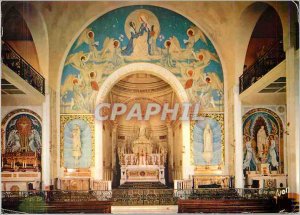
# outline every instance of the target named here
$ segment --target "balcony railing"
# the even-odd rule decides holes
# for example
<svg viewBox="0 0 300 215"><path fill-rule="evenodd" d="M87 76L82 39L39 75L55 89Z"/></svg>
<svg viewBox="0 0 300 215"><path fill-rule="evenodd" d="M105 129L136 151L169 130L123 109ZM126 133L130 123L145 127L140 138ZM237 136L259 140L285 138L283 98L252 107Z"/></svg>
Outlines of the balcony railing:
<svg viewBox="0 0 300 215"><path fill-rule="evenodd" d="M44 77L39 74L33 67L16 52L7 42L2 41L2 63L6 65L8 67L14 72L18 75L24 80L37 90L44 95L45 95L45 81Z"/></svg>
<svg viewBox="0 0 300 215"><path fill-rule="evenodd" d="M283 45L282 41L279 41L274 44L270 49L268 49L266 53L258 59L256 61L252 66L245 70L239 79L239 92L241 93L247 89L253 84L266 74L285 59L285 54L283 50Z"/></svg>

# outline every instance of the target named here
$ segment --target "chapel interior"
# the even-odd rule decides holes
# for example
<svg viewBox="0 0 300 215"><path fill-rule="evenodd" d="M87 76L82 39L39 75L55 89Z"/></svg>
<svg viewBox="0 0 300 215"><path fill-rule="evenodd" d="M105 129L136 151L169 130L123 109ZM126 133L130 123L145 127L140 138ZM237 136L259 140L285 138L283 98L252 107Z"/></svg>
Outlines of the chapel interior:
<svg viewBox="0 0 300 215"><path fill-rule="evenodd" d="M1 61L1 213L202 213L260 213L299 212L300 185L299 56L299 3L291 1L223 1L219 2L197 1L95 1L87 2L49 1L45 2L25 1L20 2L3 1L1 5L2 18ZM179 105L179 115L173 117L171 110L163 120L164 105L173 110ZM184 104L199 105L199 109L186 112L182 108ZM149 110L155 112L155 106L162 109L147 118L149 104L157 104ZM97 117L100 113L108 119L101 120ZM122 112L122 106L113 107L122 103L127 109ZM183 120L180 115L185 113L189 118ZM99 104L108 104L111 106L99 108ZM115 112L120 113L111 118Z"/></svg>

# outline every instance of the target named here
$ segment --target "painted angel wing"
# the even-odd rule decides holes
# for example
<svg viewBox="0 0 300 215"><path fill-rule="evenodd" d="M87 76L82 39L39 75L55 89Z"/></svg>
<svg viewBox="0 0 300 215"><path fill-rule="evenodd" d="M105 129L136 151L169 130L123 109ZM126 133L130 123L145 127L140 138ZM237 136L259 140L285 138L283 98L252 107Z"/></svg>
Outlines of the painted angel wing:
<svg viewBox="0 0 300 215"><path fill-rule="evenodd" d="M16 132L17 134L17 130L12 130L9 134L8 140L7 143L10 144L12 143L10 142L14 142L15 136L16 134L17 136Z"/></svg>
<svg viewBox="0 0 300 215"><path fill-rule="evenodd" d="M11 121L9 125L9 128L12 128L10 127L15 126L17 119L16 119L12 121Z"/></svg>
<svg viewBox="0 0 300 215"><path fill-rule="evenodd" d="M82 59L83 57L85 62L86 61L90 60L89 59L89 57L90 55L86 53L82 52L84 51L79 51L81 52L78 52L67 57L65 65L71 64L73 66L77 69L79 69L81 65Z"/></svg>
<svg viewBox="0 0 300 215"><path fill-rule="evenodd" d="M35 143L38 145L35 147L39 148L41 145L41 138L39 132L35 129L33 130Z"/></svg>
<svg viewBox="0 0 300 215"><path fill-rule="evenodd" d="M82 32L78 38L75 48L75 49L79 47L81 44L85 43L90 44L88 43L93 42L93 38L91 41L91 38L88 37L88 32L92 31L90 30L92 29L88 28L86 29Z"/></svg>
<svg viewBox="0 0 300 215"><path fill-rule="evenodd" d="M219 78L216 73L210 73L209 76L211 79L211 84L212 88L222 91L223 91L223 84Z"/></svg>
<svg viewBox="0 0 300 215"><path fill-rule="evenodd" d="M103 43L103 44L102 48L103 47L101 51L101 57L102 57L109 53L113 53L114 48L113 45L114 39L112 38L106 37Z"/></svg>
<svg viewBox="0 0 300 215"><path fill-rule="evenodd" d="M171 43L172 45L170 47L170 52L175 53L180 53L182 49L181 50L180 43L176 37L174 36L170 38Z"/></svg>
<svg viewBox="0 0 300 215"><path fill-rule="evenodd" d="M272 129L271 133L273 134L277 134L278 132L278 130L276 125L273 121L269 120L271 121Z"/></svg>
<svg viewBox="0 0 300 215"><path fill-rule="evenodd" d="M203 55L203 59L205 63L207 63L212 60L218 62L219 64L219 60L217 55L213 53L212 53L208 50L204 49L200 49L199 54L202 54Z"/></svg>
<svg viewBox="0 0 300 215"><path fill-rule="evenodd" d="M73 91L73 81L76 77L73 75L68 75L63 84L61 87L61 96L64 96L67 91Z"/></svg>
<svg viewBox="0 0 300 215"><path fill-rule="evenodd" d="M246 135L250 136L250 130L251 120L250 120L245 124L243 132L245 136Z"/></svg>
<svg viewBox="0 0 300 215"><path fill-rule="evenodd" d="M32 119L32 123L36 126L39 126L39 122L35 119Z"/></svg>
<svg viewBox="0 0 300 215"><path fill-rule="evenodd" d="M194 30L195 40L196 43L199 39L202 41L207 44L207 41L205 36L201 30L200 30L198 27L194 26L190 28Z"/></svg>
<svg viewBox="0 0 300 215"><path fill-rule="evenodd" d="M9 148L11 152L17 151L20 147L20 144L18 138L17 130L13 130L9 133L8 142L7 140L7 145Z"/></svg>

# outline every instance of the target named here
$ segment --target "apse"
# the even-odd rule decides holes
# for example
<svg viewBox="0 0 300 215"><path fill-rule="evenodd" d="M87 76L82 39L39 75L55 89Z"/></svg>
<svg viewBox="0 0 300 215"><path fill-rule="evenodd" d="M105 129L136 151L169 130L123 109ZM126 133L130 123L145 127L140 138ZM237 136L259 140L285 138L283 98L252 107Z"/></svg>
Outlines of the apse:
<svg viewBox="0 0 300 215"><path fill-rule="evenodd" d="M137 117L130 120L126 120L127 112L112 121L104 121L103 126L103 148L104 174L105 180L112 180L114 188L129 181L134 181L138 182L145 181L158 181L164 184L172 183L173 178L180 174L180 168L182 161L180 149L182 144L181 140L170 141L171 135L173 139L174 132L178 132L178 128L179 121L161 120L160 115L151 116L149 120L138 120ZM169 104L170 108L180 101L171 86L167 83L159 78L153 75L141 72L136 72L138 73L125 77L113 86L106 98L106 102L111 104L118 103L126 104L129 111L133 105L138 102L141 106L143 117L146 110L147 104L155 102L161 106L164 104ZM125 174L128 178L124 178Z"/></svg>
<svg viewBox="0 0 300 215"><path fill-rule="evenodd" d="M181 154L181 158L177 162L168 163L178 168L175 178L187 177L196 170L196 172L213 171L209 174L219 174L225 169L224 96L224 77L220 58L212 42L199 27L183 16L167 9L154 6L137 5L118 8L107 13L96 19L81 31L69 51L65 60L60 81L60 117L63 122L72 115L72 119L80 118L90 122L95 127L94 134L90 136L93 156L93 147L96 152L112 142L111 126L105 122L100 124L93 119L95 110L98 104L110 90L110 95L128 93L143 92L145 85L137 83L134 88L124 90L123 84L131 80L132 76L122 79L130 69L130 74L143 75L139 73L152 74L164 70L158 75L162 80L151 83L152 88L147 90L153 90L156 84L162 84L161 88L167 90L170 84L175 92L174 98L165 98L169 101L173 101L178 95L179 102L188 102L192 104L200 104L200 115L206 119L201 121L194 120L177 123L178 132L174 132L174 140L185 144L181 147L175 147ZM203 157L199 150L204 143L193 136L203 132L207 122L215 122L213 132L215 136L209 142L213 149L213 161L205 162ZM110 170L114 165L105 156L110 155L111 151L103 154L103 159L100 163L92 161L88 171L95 172L92 167L99 168L103 165L103 177L108 180L112 178ZM147 103L151 102L158 103L154 98L138 98L127 100L119 96L114 102L124 102L130 106L138 102ZM64 160L66 145L65 139L61 139L61 161ZM126 132L132 132L135 126L139 126L138 122L130 122L132 129ZM65 127L61 123L61 137L65 132ZM143 81L154 79L154 77L147 76ZM149 123L158 123L154 117ZM65 164L61 162L61 168L66 168ZM162 123L162 131L166 128ZM135 77L136 81L141 80ZM192 126L196 124L201 126Z"/></svg>

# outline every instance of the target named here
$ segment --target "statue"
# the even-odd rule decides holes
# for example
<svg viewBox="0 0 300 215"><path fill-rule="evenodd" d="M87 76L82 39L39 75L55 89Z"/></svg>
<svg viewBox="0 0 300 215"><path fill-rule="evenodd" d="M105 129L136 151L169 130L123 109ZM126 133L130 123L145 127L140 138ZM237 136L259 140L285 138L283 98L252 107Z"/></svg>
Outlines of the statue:
<svg viewBox="0 0 300 215"><path fill-rule="evenodd" d="M74 157L75 161L75 166L76 168L79 163L79 159L81 156L81 132L80 127L79 125L75 125L72 131L72 139L73 143L72 156Z"/></svg>
<svg viewBox="0 0 300 215"><path fill-rule="evenodd" d="M213 133L210 127L209 123L207 123L205 128L203 132L203 157L209 165L213 157Z"/></svg>
<svg viewBox="0 0 300 215"><path fill-rule="evenodd" d="M268 143L267 139L268 140L264 127L265 126L261 126L261 127L258 132L257 135L257 144L259 157L263 157L264 151L267 143Z"/></svg>
<svg viewBox="0 0 300 215"><path fill-rule="evenodd" d="M145 153L142 148L139 159L139 165L145 165L146 164Z"/></svg>
<svg viewBox="0 0 300 215"><path fill-rule="evenodd" d="M141 138L142 137L146 137L146 127L142 125L139 129L139 136L137 137Z"/></svg>

